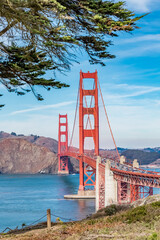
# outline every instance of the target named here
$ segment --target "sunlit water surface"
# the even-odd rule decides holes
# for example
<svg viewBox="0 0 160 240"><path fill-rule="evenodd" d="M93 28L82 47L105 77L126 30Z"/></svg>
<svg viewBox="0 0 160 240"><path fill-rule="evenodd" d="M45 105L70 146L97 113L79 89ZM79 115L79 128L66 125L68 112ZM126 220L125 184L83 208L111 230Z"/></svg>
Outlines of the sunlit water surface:
<svg viewBox="0 0 160 240"><path fill-rule="evenodd" d="M79 175L77 174L75 175L62 176L56 175L0 175L0 231L4 230L7 226L13 229L17 227L21 228L24 223L28 225L45 215L48 208L50 208L52 214L59 216L61 220L66 221L60 217L62 217L74 220L78 220L82 219L91 214L95 212L95 199L81 200L68 200L64 199L64 194L76 194L78 190L79 180ZM154 194L160 194L160 189L154 189ZM151 170L160 172L160 169L149 169ZM56 217L52 217L52 221L56 221ZM46 221L46 217L44 219L40 221Z"/></svg>
<svg viewBox="0 0 160 240"><path fill-rule="evenodd" d="M7 227L13 228L17 227L21 227L23 223L29 224L45 215L48 208L50 208L52 214L59 216L61 220L66 221L60 217L62 217L77 220L85 218L87 215L92 214L95 210L95 199L85 200L65 200L64 197L65 194L76 194L78 190L79 176L78 174L74 175L63 176L53 175L0 175L0 231L4 230ZM52 221L56 221L56 217L52 217ZM45 217L42 221L46 221Z"/></svg>

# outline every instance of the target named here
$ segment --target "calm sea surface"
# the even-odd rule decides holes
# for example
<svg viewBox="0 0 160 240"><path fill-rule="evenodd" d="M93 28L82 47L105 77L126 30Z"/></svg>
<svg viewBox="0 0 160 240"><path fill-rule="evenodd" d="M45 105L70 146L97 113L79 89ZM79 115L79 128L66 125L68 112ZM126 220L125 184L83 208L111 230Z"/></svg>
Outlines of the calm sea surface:
<svg viewBox="0 0 160 240"><path fill-rule="evenodd" d="M52 214L59 216L64 221L61 217L67 218L75 220L79 220L85 218L86 216L95 212L95 200L65 200L63 196L66 194L76 194L78 190L79 180L79 175L78 174L74 175L63 176L55 175L0 175L0 231L4 230L6 227L15 228L18 226L20 229L23 223L28 225L45 215L48 208L50 208ZM154 194L160 193L160 189L154 189ZM56 221L56 217L52 217L52 221ZM44 219L40 221L46 221L46 217ZM155 171L160 171L159 169Z"/></svg>
<svg viewBox="0 0 160 240"><path fill-rule="evenodd" d="M46 210L50 208L52 213L58 216L75 220L83 219L84 218L95 211L95 200L65 200L63 196L66 194L76 194L78 189L79 181L79 175L78 174L74 175L63 176L53 175L0 175L0 231L4 230L7 227L13 228L17 227L21 227L23 223L30 224L41 217L46 214ZM56 221L56 217L52 217L52 221ZM46 217L44 219L40 221L46 221Z"/></svg>

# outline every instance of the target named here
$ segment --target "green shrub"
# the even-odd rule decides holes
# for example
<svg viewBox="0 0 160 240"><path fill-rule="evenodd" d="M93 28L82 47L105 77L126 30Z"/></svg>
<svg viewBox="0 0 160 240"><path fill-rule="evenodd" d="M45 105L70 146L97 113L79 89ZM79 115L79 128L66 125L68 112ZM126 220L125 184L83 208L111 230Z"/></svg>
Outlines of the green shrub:
<svg viewBox="0 0 160 240"><path fill-rule="evenodd" d="M86 222L88 223L86 224L90 225L94 225L97 221L94 219L92 219Z"/></svg>
<svg viewBox="0 0 160 240"><path fill-rule="evenodd" d="M26 226L26 224L24 223L22 223L22 228Z"/></svg>
<svg viewBox="0 0 160 240"><path fill-rule="evenodd" d="M151 203L151 206L154 207L160 207L160 201L155 202Z"/></svg>
<svg viewBox="0 0 160 240"><path fill-rule="evenodd" d="M109 216L114 215L117 211L117 206L116 205L112 205L108 207L106 207L105 212L106 215Z"/></svg>
<svg viewBox="0 0 160 240"><path fill-rule="evenodd" d="M133 209L126 214L126 219L128 222L129 223L135 222L137 221L141 221L145 220L145 216L147 215L147 211L145 206L140 206L138 207L134 209Z"/></svg>
<svg viewBox="0 0 160 240"><path fill-rule="evenodd" d="M158 240L158 236L157 233L154 233L148 237L147 240Z"/></svg>
<svg viewBox="0 0 160 240"><path fill-rule="evenodd" d="M117 213L118 212L126 210L131 207L128 205L118 205L112 204L114 205L111 205L105 208L104 211L106 216L111 216Z"/></svg>
<svg viewBox="0 0 160 240"><path fill-rule="evenodd" d="M58 223L63 223L63 222L58 216L56 219L57 224Z"/></svg>

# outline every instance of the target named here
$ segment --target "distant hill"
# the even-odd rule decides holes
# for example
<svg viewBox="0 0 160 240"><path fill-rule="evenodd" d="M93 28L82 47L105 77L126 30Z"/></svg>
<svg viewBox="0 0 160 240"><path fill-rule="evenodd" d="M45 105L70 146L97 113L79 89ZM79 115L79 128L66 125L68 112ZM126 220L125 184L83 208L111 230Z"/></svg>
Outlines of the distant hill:
<svg viewBox="0 0 160 240"><path fill-rule="evenodd" d="M58 147L58 141L52 138L34 135L32 134L28 136L21 134L16 134L15 132L9 133L11 134L1 131L0 132L0 172L6 172L10 170L3 170L7 168L8 161L11 162L13 160L14 164L19 161L17 157L18 155L20 159L24 159L24 154L26 155L25 158L24 166L26 166L27 156L30 163L29 157L32 159L29 148L30 149L36 145L37 156L42 152L43 152L41 147L45 148L48 151L48 156L52 156L49 153L50 152L54 154L52 160L48 157L48 165L45 164L45 167L41 170L45 169L45 173L57 173L58 165L57 155ZM122 148L118 147L118 152L119 150L120 155L124 155L126 157L128 162L132 163L133 159L138 159L140 165L147 165L155 162L155 165L158 167L160 163L159 161L160 157L160 147L152 148L136 149L132 149ZM106 149L100 149L100 153L102 157L115 159L117 155L115 149L110 150ZM77 172L79 169L79 164L78 160L70 158L69 162L69 166L70 172ZM24 141L18 141L21 139L25 140L28 151L20 151L21 147L17 148L17 144L20 144ZM6 165L1 166L2 161L5 157L6 154L9 160L6 160ZM39 167L39 158L34 155L35 161ZM4 139L14 139L14 141L8 141L4 141ZM46 159L46 154L41 155ZM10 147L6 149L6 144ZM27 142L31 144L27 146ZM8 142L14 143L13 145ZM28 172L27 168L25 172ZM22 173L25 170L23 169ZM13 170L13 172L17 170ZM38 167L37 170L38 172Z"/></svg>
<svg viewBox="0 0 160 240"><path fill-rule="evenodd" d="M151 148L137 149L133 149L121 148L119 147L117 148L120 154L126 157L127 162L132 163L133 160L136 159L139 161L140 165L147 165L153 163L154 161L158 161L156 162L156 166L158 166L160 155L160 147ZM160 168L160 163L159 166ZM114 150L115 152L115 149Z"/></svg>
<svg viewBox="0 0 160 240"><path fill-rule="evenodd" d="M57 159L58 144L57 140L51 138L40 136L34 135L26 136L22 134L17 135L16 133L12 132L11 134L1 131L0 134L0 173L35 173L42 172L54 174L58 172L58 157ZM71 158L69 161L69 169L70 173L74 173L78 172L79 168L79 161Z"/></svg>
<svg viewBox="0 0 160 240"><path fill-rule="evenodd" d="M118 151L120 154L129 149L125 148L122 148L118 147L118 149L117 147Z"/></svg>
<svg viewBox="0 0 160 240"><path fill-rule="evenodd" d="M144 148L143 151L148 152L156 152L160 153L160 147L155 147L157 148Z"/></svg>
<svg viewBox="0 0 160 240"><path fill-rule="evenodd" d="M148 152L147 152L143 150L128 150L130 149L123 151L122 154L123 155L127 158L128 162L132 162L132 160L137 159L139 161L140 165L146 165L151 163L155 161L160 158L160 152L153 152L155 151L151 152L152 151Z"/></svg>
<svg viewBox="0 0 160 240"><path fill-rule="evenodd" d="M47 147L50 150L55 153L57 153L58 149L58 144L57 140L53 139L54 138L45 137L41 136L33 135L32 134L28 136L26 136L22 134L17 135L15 132L12 132L11 134L1 131L0 132L0 140L6 138L18 138L23 139L31 143L35 144L39 146Z"/></svg>
<svg viewBox="0 0 160 240"><path fill-rule="evenodd" d="M55 153L51 152L48 148L35 145L23 139L17 138L5 138L0 141L0 172L3 173L10 173L8 174L15 173L31 173L31 174L40 172L52 165L54 169L53 172L57 171L57 157Z"/></svg>

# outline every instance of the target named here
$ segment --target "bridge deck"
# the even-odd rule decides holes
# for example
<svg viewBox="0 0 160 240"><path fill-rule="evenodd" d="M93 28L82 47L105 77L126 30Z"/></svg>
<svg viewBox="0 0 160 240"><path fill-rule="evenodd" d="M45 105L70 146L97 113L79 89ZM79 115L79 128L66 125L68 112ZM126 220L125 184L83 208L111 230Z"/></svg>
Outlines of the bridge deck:
<svg viewBox="0 0 160 240"><path fill-rule="evenodd" d="M138 168L134 168L130 165L126 164L120 164L120 163L113 160L111 160L111 170L114 174L115 179L118 180L126 182L131 184L138 185L153 187L160 188L160 174L159 172L149 171ZM86 155L79 155L79 153L77 152L65 152L60 155L62 156L67 156L72 157L78 160L83 157L83 161L90 166L95 169L96 169L96 159L93 158ZM103 158L103 163L100 163L99 168L101 173L104 174L105 172L105 158Z"/></svg>

